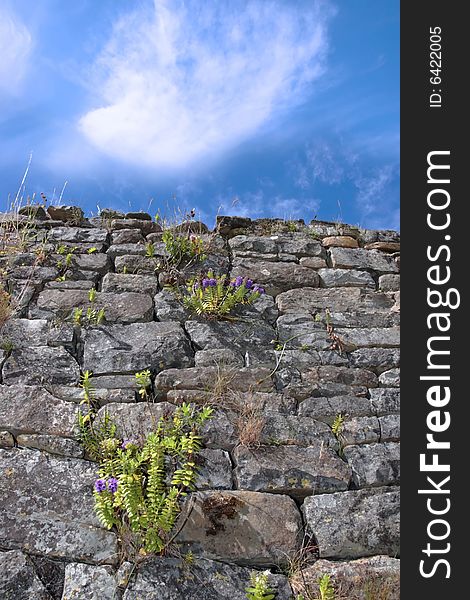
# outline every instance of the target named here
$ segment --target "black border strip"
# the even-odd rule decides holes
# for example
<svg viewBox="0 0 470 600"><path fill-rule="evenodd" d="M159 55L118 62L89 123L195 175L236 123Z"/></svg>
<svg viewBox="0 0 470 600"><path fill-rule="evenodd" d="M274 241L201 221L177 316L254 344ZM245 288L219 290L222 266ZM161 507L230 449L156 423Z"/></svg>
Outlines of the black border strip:
<svg viewBox="0 0 470 600"><path fill-rule="evenodd" d="M464 69L469 26L463 15L465 3L429 0L421 2L401 2L401 154L402 310L402 446L402 541L401 545L402 599L423 598L427 600L465 597L466 537L470 527L465 513L468 502L464 487L469 478L464 462L470 421L466 418L470 401L465 374L470 368L469 345L470 333L466 318L467 294L465 288L468 270L467 245L470 229L465 213L470 202L464 181L468 172L465 133L468 121L464 107L468 68ZM446 293L452 287L460 293L460 307L453 309L444 307L430 308L427 297L427 287ZM433 426L445 421L447 412L451 420L449 428L435 435L435 439L450 442L450 449L426 450L426 434L430 433L428 415L437 409L440 416L429 417ZM449 402L439 407L430 405L426 393L431 386L440 386L440 394L447 385L451 394ZM429 464L435 451L439 463L450 465L450 472L425 472L420 469L420 454L425 453ZM429 329L427 319L432 312L448 313L451 325L447 333L437 331L437 319L431 319ZM427 344L431 336L449 336L449 340L434 340L430 346L435 349L450 350L450 354L429 357ZM433 83L430 60L440 58L429 53L440 48L441 70ZM450 200L448 208L437 211L428 207L428 195L432 189L445 191L432 193L430 202L446 203L448 193ZM448 212L451 221L446 229L434 230L426 223L429 213L435 224L444 223ZM427 176L428 161L450 165L449 171L436 169ZM448 493L418 493L419 489L434 489L427 476ZM446 267L450 269L450 281L436 285L430 284L428 276L442 278L448 274ZM450 381L420 380L420 376L450 376ZM428 369L428 357L435 365L449 365L450 369ZM443 510L449 506L449 511L441 515L431 515L428 509ZM430 33L433 28L440 28L440 41ZM433 519L447 521L450 528L448 536L446 523L430 524ZM443 540L432 540L428 531ZM457 293L452 293L451 302L456 303ZM449 154L428 154L447 150ZM427 270L437 264L439 270ZM423 572L431 576L420 575L420 565ZM431 301L439 301L435 294ZM451 479L442 483L449 474Z"/></svg>

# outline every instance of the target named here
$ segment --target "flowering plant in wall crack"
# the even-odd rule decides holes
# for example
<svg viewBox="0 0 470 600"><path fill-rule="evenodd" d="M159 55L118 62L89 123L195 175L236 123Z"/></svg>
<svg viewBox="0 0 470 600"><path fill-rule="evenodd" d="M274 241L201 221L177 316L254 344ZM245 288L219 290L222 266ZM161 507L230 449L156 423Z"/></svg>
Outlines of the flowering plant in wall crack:
<svg viewBox="0 0 470 600"><path fill-rule="evenodd" d="M174 409L173 413L164 415L156 422L153 430L147 436L121 437L118 433L118 428L106 411L98 418L91 373L87 370L82 377L83 399L81 403L85 408L85 415L79 410L77 418L78 436L89 458L99 464L98 477L94 483L95 512L105 528L117 530L124 554L129 560L149 553L162 553L171 539L171 534L181 509L181 502L188 492L194 490L198 472L196 465L197 454L202 446L201 430L212 415L213 409L184 403ZM146 386L149 382L150 371L146 370L136 374L136 384ZM146 393L145 399L153 399Z"/></svg>
<svg viewBox="0 0 470 600"><path fill-rule="evenodd" d="M265 292L264 288L248 277L239 276L231 280L225 275L216 276L210 270L207 275L195 277L189 280L182 298L183 305L197 315L212 318L221 318L231 313L237 305L252 304Z"/></svg>
<svg viewBox="0 0 470 600"><path fill-rule="evenodd" d="M190 491L194 490L197 476L195 457L201 446L201 428L211 416L213 410L208 407L200 408L184 403L170 416L161 418L153 431L143 441L113 438L106 441L106 449L100 462L99 476L94 485L95 510L102 524L109 529L116 527L121 536L131 538L133 547L139 554L160 553L165 549L179 512L181 499Z"/></svg>

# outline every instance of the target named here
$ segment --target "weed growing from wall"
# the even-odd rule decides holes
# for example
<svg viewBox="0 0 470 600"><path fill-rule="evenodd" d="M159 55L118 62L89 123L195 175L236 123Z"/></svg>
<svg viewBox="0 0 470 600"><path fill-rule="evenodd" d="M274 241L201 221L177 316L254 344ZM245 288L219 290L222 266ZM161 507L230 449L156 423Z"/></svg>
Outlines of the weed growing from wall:
<svg viewBox="0 0 470 600"><path fill-rule="evenodd" d="M103 419L97 420L90 375L87 371L82 377L83 401L87 408L86 415L80 413L78 418L79 436L89 456L99 463L99 476L94 485L95 510L103 526L109 529L116 528L121 539L130 539L128 553L130 549L138 554L160 553L166 548L181 508L181 501L188 492L194 490L197 476L196 456L201 447L200 430L212 415L212 409L208 407L201 408L185 403L175 409L172 415L161 417L154 430L144 439L123 439L117 435L117 428L106 413ZM145 371L138 374L138 380L144 384L143 377Z"/></svg>
<svg viewBox="0 0 470 600"><path fill-rule="evenodd" d="M244 278L240 276L230 281L225 275L215 276L213 272L208 272L206 277L193 277L188 283L185 292L180 298L184 306L197 315L212 318L222 318L228 315L239 305L254 303L266 291L261 286L255 283L249 277Z"/></svg>
<svg viewBox="0 0 470 600"><path fill-rule="evenodd" d="M268 581L268 573L266 572L258 573L253 571L250 578L250 584L248 588L246 588L246 596L248 600L273 600L276 595L274 591L270 587Z"/></svg>

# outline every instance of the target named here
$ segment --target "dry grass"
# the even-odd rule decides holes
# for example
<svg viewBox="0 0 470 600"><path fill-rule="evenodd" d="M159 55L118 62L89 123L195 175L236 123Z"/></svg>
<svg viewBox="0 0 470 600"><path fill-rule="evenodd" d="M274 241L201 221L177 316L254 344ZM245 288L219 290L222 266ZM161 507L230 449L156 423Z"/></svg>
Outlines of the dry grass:
<svg viewBox="0 0 470 600"><path fill-rule="evenodd" d="M200 404L227 411L229 417L236 430L240 444L249 447L259 446L265 421L261 405L252 391L244 392L233 390L232 383L237 373L237 368L221 364L216 364L217 370L213 383L200 395L195 394L191 401L195 401Z"/></svg>
<svg viewBox="0 0 470 600"><path fill-rule="evenodd" d="M366 571L359 577L348 578L332 576L331 581L334 592L334 600L399 600L400 596L399 584L396 578L371 571ZM305 565L298 570L290 580L294 592L305 600L320 600L321 596L319 590L318 582L307 581L303 576L302 569L309 565Z"/></svg>
<svg viewBox="0 0 470 600"><path fill-rule="evenodd" d="M10 317L12 312L11 303L11 299L10 294L1 288L0 289L0 330L5 323Z"/></svg>

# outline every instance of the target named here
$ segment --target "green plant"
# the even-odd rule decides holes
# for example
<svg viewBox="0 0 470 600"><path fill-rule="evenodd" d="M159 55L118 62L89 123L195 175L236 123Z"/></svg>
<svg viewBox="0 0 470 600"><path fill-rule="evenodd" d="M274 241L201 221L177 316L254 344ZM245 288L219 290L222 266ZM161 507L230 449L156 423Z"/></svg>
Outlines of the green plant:
<svg viewBox="0 0 470 600"><path fill-rule="evenodd" d="M252 572L250 578L250 584L248 588L246 588L246 596L248 600L273 600L276 594L269 586L268 578L269 572L261 572L263 573Z"/></svg>
<svg viewBox="0 0 470 600"><path fill-rule="evenodd" d="M83 395L80 405L84 405L86 408L85 412L78 410L77 417L78 439L84 448L88 456L95 461L100 461L105 459L108 445L107 440L115 439L116 430L116 426L111 420L106 410L99 423L95 422L97 403L94 395L95 391L92 381L92 375L90 371L86 370L81 377L80 386L83 391Z"/></svg>
<svg viewBox="0 0 470 600"><path fill-rule="evenodd" d="M193 234L179 234L169 229L165 229L162 235L162 239L168 256L168 262L171 267L177 268L184 262L190 262L194 260L204 261L206 257L204 253L204 245L201 238Z"/></svg>
<svg viewBox="0 0 470 600"><path fill-rule="evenodd" d="M6 338L2 340L0 344L0 348L8 355L10 355L14 348L14 344L11 340Z"/></svg>
<svg viewBox="0 0 470 600"><path fill-rule="evenodd" d="M155 255L155 246L152 242L148 242L146 245L146 256L149 258L153 258Z"/></svg>
<svg viewBox="0 0 470 600"><path fill-rule="evenodd" d="M335 592L333 587L331 581L330 575L324 574L318 579L319 593L319 600L335 600Z"/></svg>
<svg viewBox="0 0 470 600"><path fill-rule="evenodd" d="M186 566L190 566L194 564L195 560L195 558L194 553L190 550L183 555L183 560Z"/></svg>
<svg viewBox="0 0 470 600"><path fill-rule="evenodd" d="M342 413L338 413L335 417L332 424L331 429L333 434L336 438L339 444L338 454L342 457L344 452L345 439L343 435L344 425L345 421L345 417Z"/></svg>
<svg viewBox="0 0 470 600"><path fill-rule="evenodd" d="M83 309L81 308L75 307L72 313L72 320L75 326L76 325L81 325L82 318L83 314Z"/></svg>
<svg viewBox="0 0 470 600"><path fill-rule="evenodd" d="M215 318L224 317L233 311L238 305L251 304L257 300L265 291L261 286L254 284L252 280L248 278L238 277L232 281L228 281L226 275L214 276L213 272L208 272L207 276L203 278L199 277L192 278L187 284L186 293L182 299L184 306L197 315Z"/></svg>
<svg viewBox="0 0 470 600"><path fill-rule="evenodd" d="M59 274L55 281L66 281L66 273L68 269L72 266L73 262L73 254L77 251L78 247L68 247L65 245L59 245L56 249L57 254L65 257L63 260L61 259L58 260L56 265L59 271Z"/></svg>
<svg viewBox="0 0 470 600"><path fill-rule="evenodd" d="M96 288L92 287L88 292L88 296L89 302L93 303L95 302L97 293Z"/></svg>
<svg viewBox="0 0 470 600"><path fill-rule="evenodd" d="M103 308L97 310L93 308L89 307L86 312L84 318L83 314L85 309L76 307L72 312L72 322L76 325L80 326L83 325L87 326L94 325L100 325L105 318L105 309Z"/></svg>
<svg viewBox="0 0 470 600"><path fill-rule="evenodd" d="M88 326L89 325L100 325L103 321L105 318L105 309L103 308L96 310L92 308L88 308L87 310L86 317Z"/></svg>
<svg viewBox="0 0 470 600"><path fill-rule="evenodd" d="M72 264L73 260L73 250L69 252L68 252L65 257L65 267L69 269Z"/></svg>
<svg viewBox="0 0 470 600"><path fill-rule="evenodd" d="M180 501L189 491L194 489L197 475L195 456L201 445L200 429L211 416L213 409L206 407L200 409L184 403L169 417L162 417L153 432L141 443L134 440L124 440L117 443L114 436L100 443L103 450L98 479L95 483L95 510L102 524L109 529L115 526L120 531L130 530L135 547L139 548L140 554L162 552L166 546L180 510Z"/></svg>
<svg viewBox="0 0 470 600"><path fill-rule="evenodd" d="M83 398L80 404L86 404L89 406L91 406L94 400L94 388L92 382L92 373L88 370L86 370L81 377L80 386L83 390Z"/></svg>
<svg viewBox="0 0 470 600"><path fill-rule="evenodd" d="M87 254L93 254L97 252L97 248L95 247L91 247L87 250Z"/></svg>
<svg viewBox="0 0 470 600"><path fill-rule="evenodd" d="M335 417L331 427L333 434L338 438L342 433L344 426L344 415L340 413L338 413Z"/></svg>
<svg viewBox="0 0 470 600"><path fill-rule="evenodd" d="M135 376L136 383L138 387L138 393L142 399L148 399L148 391L151 386L151 373L149 369L136 373Z"/></svg>
<svg viewBox="0 0 470 600"><path fill-rule="evenodd" d="M289 232L296 232L298 231L298 227L296 222L294 221L288 221L287 224L287 228Z"/></svg>

